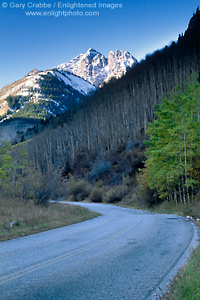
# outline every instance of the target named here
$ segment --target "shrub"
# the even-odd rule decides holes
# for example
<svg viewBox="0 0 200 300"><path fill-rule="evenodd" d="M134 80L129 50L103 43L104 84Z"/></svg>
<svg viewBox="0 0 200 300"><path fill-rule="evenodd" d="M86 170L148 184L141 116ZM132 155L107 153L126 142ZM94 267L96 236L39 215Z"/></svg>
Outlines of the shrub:
<svg viewBox="0 0 200 300"><path fill-rule="evenodd" d="M117 146L117 150L116 148L117 153L122 153L126 148L126 144L124 143L119 143Z"/></svg>
<svg viewBox="0 0 200 300"><path fill-rule="evenodd" d="M125 151L126 149L126 151L133 150L134 152L135 148L135 143L133 141L129 140L127 143Z"/></svg>
<svg viewBox="0 0 200 300"><path fill-rule="evenodd" d="M112 166L110 162L108 162L102 161L98 163L93 169L90 174L91 178L92 177L98 176L104 173L106 173L110 170Z"/></svg>
<svg viewBox="0 0 200 300"><path fill-rule="evenodd" d="M113 203L120 202L123 198L125 196L129 193L129 189L127 185L120 185L111 190L106 193L105 201L108 203Z"/></svg>
<svg viewBox="0 0 200 300"><path fill-rule="evenodd" d="M94 188L90 196L91 201L94 202L99 203L103 201L103 190L100 188Z"/></svg>
<svg viewBox="0 0 200 300"><path fill-rule="evenodd" d="M103 174L107 173L111 170L112 166L112 163L108 161L101 161L95 166L94 166L93 170L90 172L89 177L91 179L96 179L96 180L100 178Z"/></svg>
<svg viewBox="0 0 200 300"><path fill-rule="evenodd" d="M37 205L47 205L49 201L50 195L50 191L45 188L43 188L41 189L36 191L35 195L35 199L34 203Z"/></svg>
<svg viewBox="0 0 200 300"><path fill-rule="evenodd" d="M141 203L145 204L149 207L153 206L154 204L158 204L162 202L164 200L159 199L155 190L151 190L148 186L147 182L147 178L141 174L143 174L143 173L141 171L136 174L136 178L138 183L138 196L140 200Z"/></svg>
<svg viewBox="0 0 200 300"><path fill-rule="evenodd" d="M88 183L87 181L81 180L80 181L71 183L71 186L69 188L71 194L73 195L74 201L81 201L88 197L90 195L91 191L91 187Z"/></svg>

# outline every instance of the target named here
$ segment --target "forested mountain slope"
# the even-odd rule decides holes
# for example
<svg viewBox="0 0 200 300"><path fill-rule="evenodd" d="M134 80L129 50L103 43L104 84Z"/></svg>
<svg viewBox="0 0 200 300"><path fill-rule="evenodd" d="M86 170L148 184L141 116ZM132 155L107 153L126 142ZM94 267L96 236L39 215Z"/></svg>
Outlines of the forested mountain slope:
<svg viewBox="0 0 200 300"><path fill-rule="evenodd" d="M109 151L115 151L120 144L126 144L144 139L147 123L154 119L154 105L162 100L163 95L169 95L179 83L181 85L191 73L195 72L199 74L200 68L200 13L198 8L196 13L191 19L187 30L183 36L179 36L178 41L149 56L143 61L130 70L126 75L117 80L113 80L96 92L93 96L88 98L84 106L75 113L67 115L67 122L63 125L53 130L45 131L39 136L32 140L28 145L30 158L37 164L41 165L45 171L49 165L64 166L67 160L73 160L77 152L84 151L85 154L89 153L95 157L103 155Z"/></svg>
<svg viewBox="0 0 200 300"><path fill-rule="evenodd" d="M127 51L116 50L115 52L110 51L108 58L95 50L90 48L85 54L81 54L68 62L48 70L42 71L34 70L30 72L23 78L0 89L0 143L7 137L11 143L16 143L22 140L31 138L35 133L40 131L43 126L37 126L40 120L44 121L70 110L75 106L80 105L84 96L93 93L99 86L108 81L113 77L118 78L125 74L129 68L136 64L137 60Z"/></svg>

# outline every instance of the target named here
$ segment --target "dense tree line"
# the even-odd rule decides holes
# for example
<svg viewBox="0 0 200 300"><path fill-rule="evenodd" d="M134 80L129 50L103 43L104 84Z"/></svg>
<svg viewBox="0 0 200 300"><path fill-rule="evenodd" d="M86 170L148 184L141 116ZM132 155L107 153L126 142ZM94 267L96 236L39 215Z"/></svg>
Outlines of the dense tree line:
<svg viewBox="0 0 200 300"><path fill-rule="evenodd" d="M194 76L190 81L185 84L183 89L177 87L176 92L172 94L169 98L164 98L162 102L157 108L155 113L157 118L153 123L148 126L147 133L151 136L147 143L148 147L146 153L147 158L143 175L144 178L149 187L157 193L161 199L165 199L172 200L176 203L190 203L198 192L200 183L200 151L199 147L200 143L200 84Z"/></svg>

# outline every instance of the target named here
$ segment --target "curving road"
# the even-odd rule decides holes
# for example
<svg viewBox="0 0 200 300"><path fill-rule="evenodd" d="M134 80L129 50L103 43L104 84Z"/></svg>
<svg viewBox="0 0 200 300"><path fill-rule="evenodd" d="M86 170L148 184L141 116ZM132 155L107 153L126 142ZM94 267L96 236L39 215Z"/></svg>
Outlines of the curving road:
<svg viewBox="0 0 200 300"><path fill-rule="evenodd" d="M166 289L170 279L187 258L191 247L197 245L197 230L193 224L178 216L153 214L142 211L123 208L110 205L85 203L78 204L100 213L100 217L81 223L45 232L0 243L0 299L21 300L119 300L125 299L130 300L157 299L159 294Z"/></svg>

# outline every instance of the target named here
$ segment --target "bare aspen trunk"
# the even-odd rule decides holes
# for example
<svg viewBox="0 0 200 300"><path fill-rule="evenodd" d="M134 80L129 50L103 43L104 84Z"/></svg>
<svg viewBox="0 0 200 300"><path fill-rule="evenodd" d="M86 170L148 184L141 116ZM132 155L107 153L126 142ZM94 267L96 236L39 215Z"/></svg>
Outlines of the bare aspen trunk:
<svg viewBox="0 0 200 300"><path fill-rule="evenodd" d="M170 195L169 198L170 196L170 201L173 202L173 199L171 193Z"/></svg>
<svg viewBox="0 0 200 300"><path fill-rule="evenodd" d="M185 188L183 175L181 175L181 179L182 183L181 181L182 185L182 191L183 199L183 203L186 204L186 201ZM180 161L182 164L181 151L180 153Z"/></svg>
<svg viewBox="0 0 200 300"><path fill-rule="evenodd" d="M193 203L194 199L194 192L193 187L192 185L191 192L192 200L191 200Z"/></svg>
<svg viewBox="0 0 200 300"><path fill-rule="evenodd" d="M174 200L176 204L177 207L178 204L176 191L174 191Z"/></svg>
<svg viewBox="0 0 200 300"><path fill-rule="evenodd" d="M191 151L190 159L191 166L193 166L193 160L192 153ZM193 184L191 187L191 193L192 199L191 200L193 203ZM192 123L193 115L193 111L191 111L191 121ZM191 149L192 151L193 145L192 147L193 143L193 140L191 140ZM192 172L192 168L190 173L191 175L191 179L193 179ZM192 128L191 130L191 137L192 135Z"/></svg>
<svg viewBox="0 0 200 300"><path fill-rule="evenodd" d="M187 181L187 156L186 141L186 136L184 131L184 150L185 164L185 177L186 187L187 197L188 203L190 203L189 190L188 192Z"/></svg>
<svg viewBox="0 0 200 300"><path fill-rule="evenodd" d="M181 190L181 186L180 177L179 179L179 192L180 202L183 203L182 193Z"/></svg>
<svg viewBox="0 0 200 300"><path fill-rule="evenodd" d="M13 192L12 190L13 197L15 195L16 187L16 169L14 165L13 169L12 180L12 186Z"/></svg>
<svg viewBox="0 0 200 300"><path fill-rule="evenodd" d="M75 156L74 145L73 136L71 133L71 144L72 156L73 160Z"/></svg>

